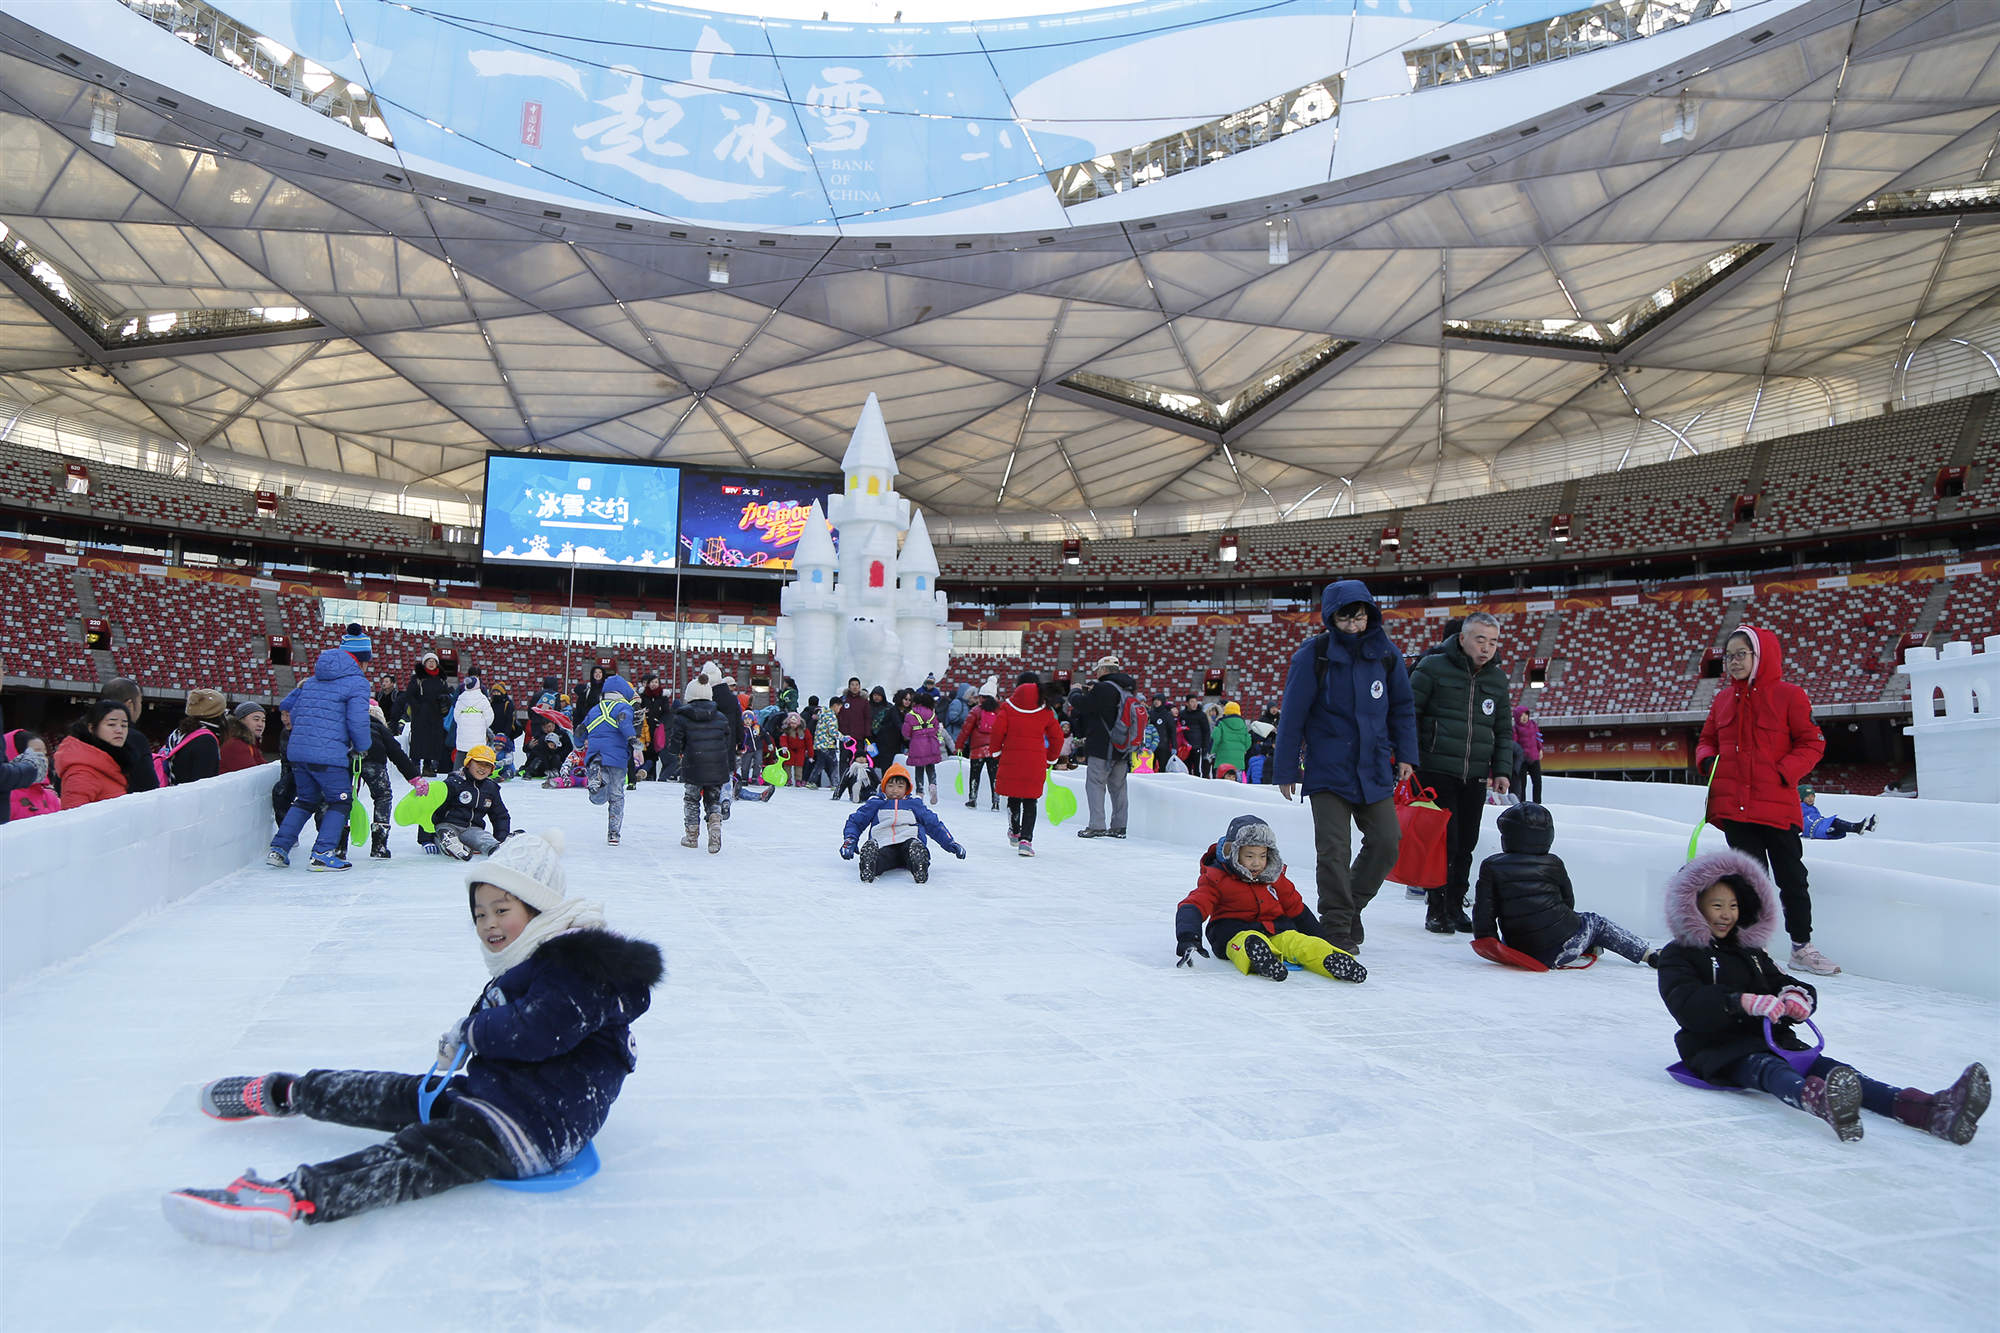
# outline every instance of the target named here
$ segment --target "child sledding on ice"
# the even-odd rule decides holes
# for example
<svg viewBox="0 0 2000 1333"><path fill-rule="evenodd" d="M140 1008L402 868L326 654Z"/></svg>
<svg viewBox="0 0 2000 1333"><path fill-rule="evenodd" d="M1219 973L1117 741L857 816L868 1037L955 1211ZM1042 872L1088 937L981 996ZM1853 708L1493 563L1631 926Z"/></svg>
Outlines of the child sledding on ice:
<svg viewBox="0 0 2000 1333"><path fill-rule="evenodd" d="M930 863L929 838L935 838L943 848L963 860L967 853L925 801L913 793L915 784L909 770L898 762L887 769L879 791L864 802L846 819L840 853L843 859L859 859L859 875L862 882L872 882L883 870L906 868L917 883L927 882Z"/></svg>
<svg viewBox="0 0 2000 1333"><path fill-rule="evenodd" d="M487 745L475 745L466 751L462 766L440 779L416 778L411 787L420 795L428 795L431 782L443 781L447 792L434 817L435 835L427 840L420 832L419 839L426 853L444 855L465 862L475 854L490 854L510 838L511 816L492 777L496 765L494 751ZM490 820L492 832L480 826Z"/></svg>
<svg viewBox="0 0 2000 1333"><path fill-rule="evenodd" d="M1481 861L1473 917L1474 949L1490 957L1478 942L1496 939L1547 969L1569 968L1589 953L1605 948L1633 962L1657 966L1657 952L1644 940L1599 914L1576 911L1573 890L1562 859L1551 851L1554 838L1553 816L1542 804L1524 803L1507 808L1496 820L1504 850ZM1520 959L1499 959L1519 964Z"/></svg>
<svg viewBox="0 0 2000 1333"><path fill-rule="evenodd" d="M1762 1090L1829 1123L1843 1142L1861 1139L1863 1108L1960 1145L1969 1143L1990 1100L1990 1079L1982 1064L1972 1063L1952 1086L1935 1093L1884 1085L1823 1054L1800 1071L1770 1047L1799 1052L1810 1050L1790 1029L1816 1012L1816 988L1783 973L1763 950L1780 923L1779 896L1759 865L1745 854L1730 850L1702 855L1678 870L1666 888L1666 915L1675 940L1660 951L1659 993L1680 1027L1674 1040L1688 1072L1711 1085Z"/></svg>
<svg viewBox="0 0 2000 1333"><path fill-rule="evenodd" d="M418 1101L423 1075L329 1069L219 1079L201 1089L200 1108L213 1118L228 1121L296 1115L393 1134L388 1141L266 1181L249 1171L221 1189L180 1189L162 1198L166 1220L193 1239L266 1250L289 1243L301 1223L319 1224L487 1179L525 1180L561 1169L598 1134L625 1078L636 1066L628 1024L646 1012L665 966L656 945L609 932L598 903L567 899L560 833L514 836L486 862L464 872L472 923L491 977L469 1015L442 1035L436 1067L450 1077L425 1114Z"/></svg>
<svg viewBox="0 0 2000 1333"><path fill-rule="evenodd" d="M1254 815L1241 815L1232 819L1224 835L1203 854L1197 887L1179 903L1176 920L1178 965L1193 966L1192 952L1210 953L1200 943L1203 921L1215 954L1226 958L1243 974L1286 980L1288 962L1333 979L1358 983L1366 980L1366 969L1352 955L1321 938L1319 922L1285 873L1270 826Z"/></svg>

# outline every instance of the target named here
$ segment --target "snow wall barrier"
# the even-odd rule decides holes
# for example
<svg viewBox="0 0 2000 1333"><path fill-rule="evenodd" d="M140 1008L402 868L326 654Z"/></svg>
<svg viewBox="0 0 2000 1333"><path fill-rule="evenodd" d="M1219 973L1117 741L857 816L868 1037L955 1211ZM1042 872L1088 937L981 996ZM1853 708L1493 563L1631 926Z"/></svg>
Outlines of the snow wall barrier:
<svg viewBox="0 0 2000 1333"><path fill-rule="evenodd" d="M272 763L185 786L133 794L73 809L9 822L0 828L0 990L9 987L45 966L72 958L139 917L260 860L275 829L268 795L279 774L279 764Z"/></svg>
<svg viewBox="0 0 2000 1333"><path fill-rule="evenodd" d="M2000 999L2000 819L1992 806L1960 802L1833 795L1819 798L1821 810L1855 821L1875 812L1879 827L1870 835L1804 843L1814 911L1814 941L1849 972L1877 978ZM1549 778L1543 792L1557 827L1554 851L1564 858L1581 910L1596 911L1657 942L1666 943L1663 885L1685 859L1689 834L1703 808L1703 791L1691 785ZM1129 835L1186 845L1190 852L1186 882L1161 886L1161 931L1170 936L1172 905L1194 885L1199 851L1221 834L1234 814L1257 813L1272 825L1292 878L1309 904L1314 903L1315 838L1310 810L1302 801L1286 802L1274 786L1229 784L1182 775L1134 774L1129 780ZM1082 769L1052 775L1077 795L1078 816L1042 836L1071 838L1087 821ZM1498 807L1487 807L1475 860L1499 852ZM1727 847L1720 830L1705 828L1699 846L1704 851ZM1787 949L1781 932L1772 952L1782 966Z"/></svg>

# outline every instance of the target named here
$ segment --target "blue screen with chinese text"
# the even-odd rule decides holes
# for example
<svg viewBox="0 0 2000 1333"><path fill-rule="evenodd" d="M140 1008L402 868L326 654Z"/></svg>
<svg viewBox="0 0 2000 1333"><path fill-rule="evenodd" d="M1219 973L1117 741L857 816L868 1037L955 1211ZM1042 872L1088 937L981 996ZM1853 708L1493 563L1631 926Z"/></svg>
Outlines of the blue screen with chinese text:
<svg viewBox="0 0 2000 1333"><path fill-rule="evenodd" d="M489 455L481 546L485 561L663 569L675 567L678 546L679 470L673 467L548 457Z"/></svg>

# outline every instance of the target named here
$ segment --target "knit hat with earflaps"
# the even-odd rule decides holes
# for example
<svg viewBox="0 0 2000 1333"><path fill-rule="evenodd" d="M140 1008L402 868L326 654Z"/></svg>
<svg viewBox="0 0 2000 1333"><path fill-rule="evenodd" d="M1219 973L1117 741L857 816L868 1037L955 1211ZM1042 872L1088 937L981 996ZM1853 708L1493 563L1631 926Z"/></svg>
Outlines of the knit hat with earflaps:
<svg viewBox="0 0 2000 1333"><path fill-rule="evenodd" d="M1268 824L1253 814L1234 817L1215 847L1217 857L1232 874L1248 882L1273 883L1285 869L1278 851L1274 832ZM1240 866L1236 858L1241 849L1248 846L1262 846L1269 850L1265 870L1252 876Z"/></svg>
<svg viewBox="0 0 2000 1333"><path fill-rule="evenodd" d="M186 711L188 716L198 719L209 720L222 718L226 710L226 698L220 691L204 688L198 688L188 692L186 699Z"/></svg>
<svg viewBox="0 0 2000 1333"><path fill-rule="evenodd" d="M476 906L476 886L486 883L511 895L537 912L520 936L499 952L483 949L490 975L497 977L526 959L546 940L569 930L604 926L601 905L591 901L566 899L566 876L561 856L566 841L558 828L540 834L518 833L504 841L485 861L464 867L469 910Z"/></svg>

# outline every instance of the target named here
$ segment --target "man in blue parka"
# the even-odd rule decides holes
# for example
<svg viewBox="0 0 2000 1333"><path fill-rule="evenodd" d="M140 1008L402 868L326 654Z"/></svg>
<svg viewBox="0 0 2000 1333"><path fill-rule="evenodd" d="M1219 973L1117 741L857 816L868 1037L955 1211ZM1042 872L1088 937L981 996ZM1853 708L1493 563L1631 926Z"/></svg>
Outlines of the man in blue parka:
<svg viewBox="0 0 2000 1333"><path fill-rule="evenodd" d="M1337 947L1356 954L1364 938L1361 914L1396 861L1401 837L1393 799L1395 785L1411 775L1418 751L1413 697L1403 657L1382 627L1381 614L1365 584L1354 579L1331 583L1322 594L1322 615L1328 630L1305 641L1291 659L1274 744L1275 781L1288 801L1301 781L1312 810L1316 833L1318 913L1325 937ZM1362 849L1350 866L1351 822L1362 830Z"/></svg>
<svg viewBox="0 0 2000 1333"><path fill-rule="evenodd" d="M352 796L352 758L370 750L372 738L368 708L370 689L362 664L371 658L371 641L353 624L338 646L321 652L311 677L300 684L278 704L289 725L286 754L296 786L294 798L272 840L267 859L274 866L286 866L305 821L323 806L333 813L321 821L309 864L312 871L348 870L350 863L335 853L342 833L349 826L345 815Z"/></svg>

